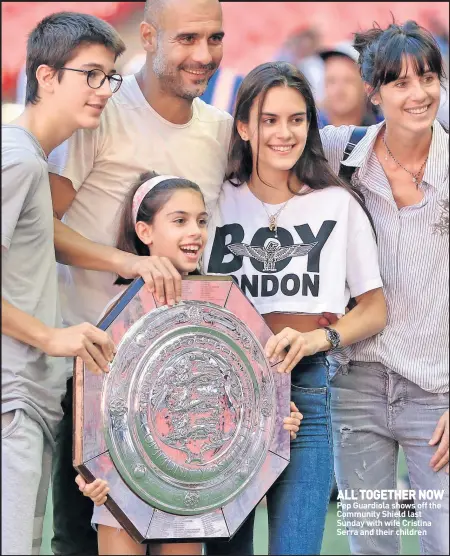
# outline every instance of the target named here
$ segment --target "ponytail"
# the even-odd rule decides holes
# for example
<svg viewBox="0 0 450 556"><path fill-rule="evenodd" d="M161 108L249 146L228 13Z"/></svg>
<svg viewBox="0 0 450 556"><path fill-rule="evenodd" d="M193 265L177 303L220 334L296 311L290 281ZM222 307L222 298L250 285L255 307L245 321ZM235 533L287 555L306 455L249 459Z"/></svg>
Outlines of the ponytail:
<svg viewBox="0 0 450 556"><path fill-rule="evenodd" d="M363 81L371 86L372 90L369 99L380 90L380 87L396 80L400 77L405 57L410 57L415 71L419 76L429 71L437 74L442 86L445 79L445 75L442 56L439 47L431 33L411 20L401 25L394 22L384 30L375 22L373 28L366 31L354 34L353 47L359 52L359 59L358 63Z"/></svg>

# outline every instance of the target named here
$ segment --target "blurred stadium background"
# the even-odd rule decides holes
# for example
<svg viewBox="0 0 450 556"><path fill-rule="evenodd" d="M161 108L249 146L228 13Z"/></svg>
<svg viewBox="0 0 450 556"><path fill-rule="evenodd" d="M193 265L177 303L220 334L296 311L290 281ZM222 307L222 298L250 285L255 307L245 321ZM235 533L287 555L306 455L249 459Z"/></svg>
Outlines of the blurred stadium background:
<svg viewBox="0 0 450 556"><path fill-rule="evenodd" d="M413 19L431 31L438 42L446 62L446 72L448 76L449 38L449 2L223 2L225 38L223 60L220 69L211 81L203 98L208 102L231 112L236 93L243 76L259 63L274 60L287 60L297 65L309 79L314 89L321 116L321 126L328 122L354 123L345 119L345 113L352 113L352 104L360 102L349 59L354 62L355 54L349 46L354 32L371 27L374 20L383 27L390 23L393 16L398 23ZM90 13L106 20L116 27L127 45L127 50L118 63L118 69L124 74L135 73L145 61L138 31L145 2L2 2L2 123L8 123L22 111L25 89L24 68L27 36L37 22L50 13L63 10ZM350 554L346 537L337 535L336 502L332 501L328 513L322 554ZM258 508L255 536L256 554L267 554L267 517L263 501ZM339 75L349 75L349 80L342 79L340 83L326 73L330 53L344 58L343 66L338 68ZM49 495L43 543L41 554L51 554L50 543L52 534L51 499ZM403 545L402 554L420 554L417 536L402 535ZM449 124L448 85L443 93L439 118ZM400 453L399 472L399 488L407 487L405 458ZM369 111L361 116L361 124L381 120L383 115Z"/></svg>
<svg viewBox="0 0 450 556"><path fill-rule="evenodd" d="M232 111L234 98L243 75L260 63L272 60L288 60L298 65L308 78L313 86L320 107L326 102L324 78L325 62L318 53L337 49L353 57L348 48L353 32L370 27L375 20L382 26L388 24L394 15L396 21L403 22L408 19L413 19L433 32L440 45L448 66L448 2L222 2L226 35L223 60L220 69L213 78L203 99L221 108ZM2 121L9 121L20 111L25 92L24 67L27 35L37 22L52 12L64 10L90 13L106 20L116 27L127 45L127 51L118 62L118 69L124 74L133 73L141 67L145 58L141 46L138 31L145 2L2 2ZM448 97L444 91L440 117L448 122ZM338 90L333 98L338 99L340 95Z"/></svg>

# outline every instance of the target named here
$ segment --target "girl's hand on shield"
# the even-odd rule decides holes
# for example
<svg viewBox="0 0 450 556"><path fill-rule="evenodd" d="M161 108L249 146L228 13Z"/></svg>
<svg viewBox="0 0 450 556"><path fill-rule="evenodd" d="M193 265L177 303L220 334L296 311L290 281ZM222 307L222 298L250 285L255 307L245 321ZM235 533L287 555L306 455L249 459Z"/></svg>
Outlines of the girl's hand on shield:
<svg viewBox="0 0 450 556"><path fill-rule="evenodd" d="M87 483L81 475L77 475L75 481L83 495L89 497L97 507L105 503L107 499L107 495L110 489L109 489L107 481L100 479L96 479L91 483Z"/></svg>
<svg viewBox="0 0 450 556"><path fill-rule="evenodd" d="M283 428L289 431L291 439L292 440L296 438L296 434L299 430L301 422L303 415L301 414L293 401L291 401L290 406L291 412L289 417L284 418L283 423Z"/></svg>

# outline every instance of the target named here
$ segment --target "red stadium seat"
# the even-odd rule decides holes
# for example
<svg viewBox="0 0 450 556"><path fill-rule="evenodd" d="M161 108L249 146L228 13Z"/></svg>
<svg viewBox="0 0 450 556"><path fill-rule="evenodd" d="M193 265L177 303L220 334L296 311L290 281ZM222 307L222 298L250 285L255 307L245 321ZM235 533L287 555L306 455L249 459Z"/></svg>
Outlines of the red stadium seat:
<svg viewBox="0 0 450 556"><path fill-rule="evenodd" d="M318 30L322 38L323 46L327 48L345 40L351 40L353 32L371 27L375 20L383 27L392 22L391 11L394 15L397 22L402 22L411 19L426 27L428 23L428 17L431 13L443 22L448 30L448 2L274 2L223 2L225 36L226 44L224 51L223 65L232 68L240 73L245 74L258 64L271 60L289 35L300 28L311 26Z"/></svg>
<svg viewBox="0 0 450 556"><path fill-rule="evenodd" d="M374 21L385 27L391 20L391 11L400 23L410 18L427 27L428 17L431 13L448 26L448 2L366 2L271 2L223 2L224 26L226 32L223 65L241 74L245 74L258 64L272 59L289 35L300 28L312 26L320 32L324 48L346 40L351 40L353 32L370 27ZM24 64L27 35L40 19L55 11L69 10L90 13L106 20L113 24L136 9L143 10L143 2L22 2L2 2L2 89L4 93L14 89L18 73Z"/></svg>
<svg viewBox="0 0 450 556"><path fill-rule="evenodd" d="M1 6L2 12L2 89L3 93L15 88L18 74L25 61L27 37L29 33L40 20L51 13L62 11L73 11L92 14L114 24L114 22L126 16L133 11L137 9L143 10L143 2L61 2L57 3L49 2L2 2Z"/></svg>

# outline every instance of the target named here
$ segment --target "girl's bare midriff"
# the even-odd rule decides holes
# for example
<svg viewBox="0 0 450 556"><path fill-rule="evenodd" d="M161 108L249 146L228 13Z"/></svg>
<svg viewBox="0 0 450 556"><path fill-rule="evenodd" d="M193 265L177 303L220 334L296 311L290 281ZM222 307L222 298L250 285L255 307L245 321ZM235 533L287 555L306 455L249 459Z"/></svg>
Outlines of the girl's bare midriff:
<svg viewBox="0 0 450 556"><path fill-rule="evenodd" d="M281 332L286 327L294 329L300 332L309 332L321 327L318 322L322 315L321 314L313 315L304 315L280 313L270 313L263 315L265 321L274 334Z"/></svg>

